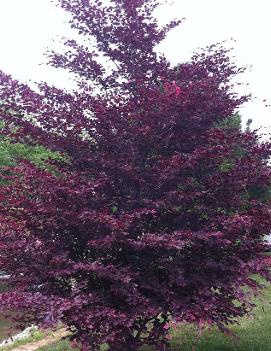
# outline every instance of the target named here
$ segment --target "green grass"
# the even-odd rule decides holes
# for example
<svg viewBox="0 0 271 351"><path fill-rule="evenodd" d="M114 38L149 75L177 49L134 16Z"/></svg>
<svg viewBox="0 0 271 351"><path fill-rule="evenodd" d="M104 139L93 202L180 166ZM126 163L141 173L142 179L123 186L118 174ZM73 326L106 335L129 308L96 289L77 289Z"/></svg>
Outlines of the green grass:
<svg viewBox="0 0 271 351"><path fill-rule="evenodd" d="M28 338L23 338L25 339L15 341L12 345L1 347L0 346L0 351L8 351L12 350L17 347L24 345L42 340L45 337L49 335L51 335L52 332L45 332L38 330L34 330Z"/></svg>
<svg viewBox="0 0 271 351"><path fill-rule="evenodd" d="M188 325L181 326L177 329L172 331L172 339L171 343L172 351L190 351L194 349L196 351L271 351L271 285L269 284L265 292L264 300L256 299L256 308L255 308L252 315L242 318L239 325L234 325L229 329L236 334L237 338L224 335L214 328L204 332L200 337L195 327ZM146 347L141 351L150 351L151 349Z"/></svg>
<svg viewBox="0 0 271 351"><path fill-rule="evenodd" d="M56 343L51 346L43 347L38 350L39 351L79 351L71 347L70 344L68 340L64 340Z"/></svg>
<svg viewBox="0 0 271 351"><path fill-rule="evenodd" d="M19 160L26 160L30 161L34 164L40 168L48 171L56 175L59 174L55 167L46 163L49 159L62 161L63 162L68 162L68 158L65 157L56 152L51 151L41 146L31 146L19 143L15 143L8 139L1 136L1 127L0 130L0 185L4 185L8 182L3 178L3 174L4 175L10 174L10 171L6 172L5 167L15 167Z"/></svg>
<svg viewBox="0 0 271 351"><path fill-rule="evenodd" d="M23 159L28 160L43 168L47 167L45 162L50 158L55 159L65 159L57 153L49 150L41 146L30 146L18 143L14 143L7 139L0 138L0 167L7 166L16 166L16 159Z"/></svg>
<svg viewBox="0 0 271 351"><path fill-rule="evenodd" d="M254 314L243 318L240 320L240 324L231 327L231 329L239 339L231 337L222 334L214 328L204 332L200 337L196 329L196 328L191 325L183 325L171 332L172 337L171 344L172 351L241 351L271 351L271 285L268 285L265 292L265 297L264 301L257 299ZM64 340L57 343L49 347L43 347L38 351L78 351L71 348L68 341ZM151 351L152 349L145 346L141 351ZM134 351L128 349L126 351Z"/></svg>

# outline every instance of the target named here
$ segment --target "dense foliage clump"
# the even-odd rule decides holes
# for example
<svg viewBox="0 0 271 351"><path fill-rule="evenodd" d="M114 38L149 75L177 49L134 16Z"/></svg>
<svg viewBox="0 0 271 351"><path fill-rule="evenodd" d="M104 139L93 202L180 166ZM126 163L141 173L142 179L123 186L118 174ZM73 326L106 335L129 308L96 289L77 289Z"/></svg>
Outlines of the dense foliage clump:
<svg viewBox="0 0 271 351"><path fill-rule="evenodd" d="M222 329L250 309L245 292L258 287L251 274L256 273L270 280L268 250L264 237L271 229L271 211L268 193L270 182L270 143L260 143L255 133L241 130L236 110L248 98L236 96L230 79L242 71L229 60L227 50L215 46L193 56L191 60L172 68L165 57L156 53L155 48L180 21L174 21L161 29L152 15L159 2L155 0L114 0L101 2L92 0L59 0L59 5L72 15L71 25L80 33L81 40L66 40L66 54L51 53L49 57L52 65L70 70L78 79L78 90L70 92L43 84L35 91L1 72L0 80L1 120L5 121L4 132L18 142L28 145L39 145L64 155L70 161L50 160L57 172L43 169L28 161L22 161L7 178L8 184L1 188L0 270L5 270L10 276L11 291L0 296L0 305L5 310L18 310L21 323L36 323L49 326L61 321L70 329L83 350L98 350L104 342L113 351L137 350L143 343L152 345L158 350L168 350L168 328L172 321L214 324Z"/></svg>

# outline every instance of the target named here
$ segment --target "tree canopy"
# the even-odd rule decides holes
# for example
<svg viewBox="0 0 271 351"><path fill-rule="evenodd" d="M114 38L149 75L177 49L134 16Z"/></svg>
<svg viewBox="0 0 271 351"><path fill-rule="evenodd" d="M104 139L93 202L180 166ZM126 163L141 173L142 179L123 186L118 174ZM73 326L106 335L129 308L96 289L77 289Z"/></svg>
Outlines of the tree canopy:
<svg viewBox="0 0 271 351"><path fill-rule="evenodd" d="M266 194L270 186L270 142L260 143L256 133L240 129L236 109L249 98L235 94L232 78L244 71L229 60L229 51L220 46L212 46L174 67L154 49L165 37L169 30L179 25L180 21L173 21L165 27L160 27L152 12L160 3L155 0L58 0L59 5L71 14L71 26L78 31L80 40L67 40L65 54L53 52L48 56L52 65L69 70L77 76L78 90L70 92L41 83L35 91L2 72L0 76L0 119L5 121L4 133L18 142L32 146L39 145L66 156L70 162L53 161L58 171L53 173L28 161L22 161L15 167L7 185L1 189L0 269L9 272L11 291L0 294L0 305L3 310L18 310L18 320L24 325L28 323L50 326L62 321L81 345L81 351L98 350L104 342L113 351L138 350L142 344L152 345L157 350L169 350L168 331L171 322L191 322L199 324L215 324L222 330L251 308L249 292L260 287L251 274L258 274L270 281L270 258L265 254L269 248L263 237L271 230L270 201L256 193Z"/></svg>

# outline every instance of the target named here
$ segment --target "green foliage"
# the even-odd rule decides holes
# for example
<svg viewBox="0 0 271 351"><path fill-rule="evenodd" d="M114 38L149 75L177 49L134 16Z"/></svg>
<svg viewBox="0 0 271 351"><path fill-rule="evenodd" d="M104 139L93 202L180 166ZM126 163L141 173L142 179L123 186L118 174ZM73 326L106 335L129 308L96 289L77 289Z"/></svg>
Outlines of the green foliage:
<svg viewBox="0 0 271 351"><path fill-rule="evenodd" d="M1 174L5 173L6 175L6 170L3 170L4 167L12 167L16 166L17 162L22 159L30 161L39 167L53 172L54 168L47 163L49 159L66 161L66 158L58 153L49 150L41 146L31 146L20 143L16 143L11 140L0 135L0 185L6 182L1 178ZM0 131L1 129L1 120L0 122Z"/></svg>
<svg viewBox="0 0 271 351"><path fill-rule="evenodd" d="M255 199L263 201L261 202L266 202L271 200L271 188L269 187L258 185L257 186L251 187L248 192L248 197L251 199Z"/></svg>
<svg viewBox="0 0 271 351"><path fill-rule="evenodd" d="M225 159L219 166L219 168L220 172L224 173L228 172L233 169L234 164L233 160L227 159Z"/></svg>
<svg viewBox="0 0 271 351"><path fill-rule="evenodd" d="M114 205L111 209L112 213L114 214L118 212L118 208L115 206Z"/></svg>
<svg viewBox="0 0 271 351"><path fill-rule="evenodd" d="M215 124L215 127L220 128L225 130L229 129L241 129L241 117L239 113L238 112L234 114L234 115L224 119L220 121Z"/></svg>
<svg viewBox="0 0 271 351"><path fill-rule="evenodd" d="M234 151L233 156L239 158L244 157L248 154L247 153L244 149L240 147L236 147L236 149Z"/></svg>
<svg viewBox="0 0 271 351"><path fill-rule="evenodd" d="M20 143L13 142L11 139L1 135L1 131L5 124L3 121L0 121L0 169L5 166L10 167L15 166L18 160L22 159L30 161L41 168L50 169L50 168L46 162L49 159L55 159L64 160L65 158L59 154L51 151L41 146L31 146Z"/></svg>
<svg viewBox="0 0 271 351"><path fill-rule="evenodd" d="M42 167L46 167L46 161L50 158L55 159L59 159L61 156L40 146L30 146L18 143L14 143L9 140L4 139L0 141L0 167L7 166L16 166L16 160L21 159L29 160L38 166Z"/></svg>

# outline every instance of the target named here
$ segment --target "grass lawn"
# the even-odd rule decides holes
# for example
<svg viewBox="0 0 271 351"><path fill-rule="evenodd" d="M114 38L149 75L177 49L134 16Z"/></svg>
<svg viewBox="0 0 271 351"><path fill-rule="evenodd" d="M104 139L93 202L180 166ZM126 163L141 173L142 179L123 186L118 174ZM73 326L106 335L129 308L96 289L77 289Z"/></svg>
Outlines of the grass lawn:
<svg viewBox="0 0 271 351"><path fill-rule="evenodd" d="M240 325L233 326L231 329L239 338L239 342L227 336L223 335L214 329L204 332L202 336L198 337L196 329L189 325L182 326L178 329L172 331L172 351L239 351L271 351L271 286L269 285L266 289L265 297L266 301L256 301L257 305L254 311L255 316L250 316L240 319ZM45 347L38 350L40 351L76 351L70 347L68 341L62 341L50 347ZM151 349L146 347L141 350L144 351L151 351ZM130 351L134 350L126 350Z"/></svg>
<svg viewBox="0 0 271 351"><path fill-rule="evenodd" d="M1 351L11 351L19 347L30 343L34 343L44 339L46 336L51 335L52 332L51 331L47 332L40 331L38 330L34 330L30 335L29 337L19 340L15 341L13 344L6 346L1 347L0 350Z"/></svg>

